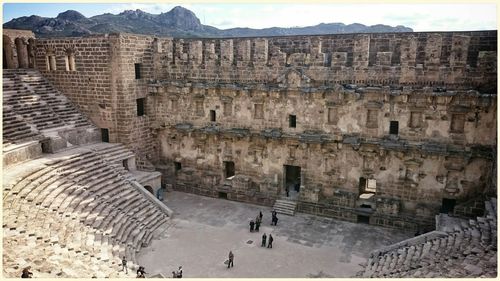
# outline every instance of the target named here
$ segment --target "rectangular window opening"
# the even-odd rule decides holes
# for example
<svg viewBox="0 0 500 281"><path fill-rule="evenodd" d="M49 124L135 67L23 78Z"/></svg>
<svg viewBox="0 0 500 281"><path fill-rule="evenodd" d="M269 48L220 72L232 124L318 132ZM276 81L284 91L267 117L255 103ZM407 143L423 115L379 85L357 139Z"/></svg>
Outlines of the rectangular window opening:
<svg viewBox="0 0 500 281"><path fill-rule="evenodd" d="M102 142L108 142L109 144L109 130L105 128L101 128L101 138Z"/></svg>
<svg viewBox="0 0 500 281"><path fill-rule="evenodd" d="M179 162L174 162L174 167L176 172L181 170L182 168L182 164Z"/></svg>
<svg viewBox="0 0 500 281"><path fill-rule="evenodd" d="M444 213L446 214L451 213L455 210L454 209L456 202L456 200L455 199L443 198L442 201L442 206L440 212L440 213Z"/></svg>
<svg viewBox="0 0 500 281"><path fill-rule="evenodd" d="M134 64L135 68L135 79L139 79L143 78L141 76L141 65L140 63L136 63Z"/></svg>
<svg viewBox="0 0 500 281"><path fill-rule="evenodd" d="M51 153L50 148L49 140L46 140L41 142L42 153Z"/></svg>
<svg viewBox="0 0 500 281"><path fill-rule="evenodd" d="M137 116L141 116L145 115L145 98L140 98L136 100L137 108Z"/></svg>
<svg viewBox="0 0 500 281"><path fill-rule="evenodd" d="M214 110L210 110L210 120L211 122L215 122L216 120L216 111Z"/></svg>
<svg viewBox="0 0 500 281"><path fill-rule="evenodd" d="M394 135L398 135L399 131L399 122L397 121L390 121L390 125L389 134Z"/></svg>
<svg viewBox="0 0 500 281"><path fill-rule="evenodd" d="M289 127L292 128L296 128L296 115L289 115Z"/></svg>
<svg viewBox="0 0 500 281"><path fill-rule="evenodd" d="M225 178L230 178L234 176L235 174L235 165L233 161L224 161L225 174Z"/></svg>
<svg viewBox="0 0 500 281"><path fill-rule="evenodd" d="M124 159L122 162L124 168L128 171L129 169L128 163L128 159Z"/></svg>
<svg viewBox="0 0 500 281"><path fill-rule="evenodd" d="M374 179L367 179L363 177L360 177L359 180L359 194L374 193L376 193L376 180Z"/></svg>
<svg viewBox="0 0 500 281"><path fill-rule="evenodd" d="M227 193L225 192L218 192L218 198L225 199L227 199Z"/></svg>

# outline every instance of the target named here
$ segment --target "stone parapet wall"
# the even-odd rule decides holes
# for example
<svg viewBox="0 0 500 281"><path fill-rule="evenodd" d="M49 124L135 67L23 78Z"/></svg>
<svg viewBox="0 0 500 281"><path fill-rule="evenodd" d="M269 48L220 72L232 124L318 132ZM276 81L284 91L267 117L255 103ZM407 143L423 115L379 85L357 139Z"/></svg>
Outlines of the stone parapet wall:
<svg viewBox="0 0 500 281"><path fill-rule="evenodd" d="M300 76L310 79L310 84L337 83L363 83L379 85L397 84L410 85L461 85L486 86L496 79L496 50L497 40L496 31L481 31L479 32L430 32L408 33L347 34L311 36L296 36L256 38L206 39L185 39L159 38L156 44L157 56L162 58L162 64L155 65L160 78L167 78L171 80L218 81L246 83L251 82L282 83L287 81L300 86L306 83L295 78ZM293 79L287 79L291 75Z"/></svg>

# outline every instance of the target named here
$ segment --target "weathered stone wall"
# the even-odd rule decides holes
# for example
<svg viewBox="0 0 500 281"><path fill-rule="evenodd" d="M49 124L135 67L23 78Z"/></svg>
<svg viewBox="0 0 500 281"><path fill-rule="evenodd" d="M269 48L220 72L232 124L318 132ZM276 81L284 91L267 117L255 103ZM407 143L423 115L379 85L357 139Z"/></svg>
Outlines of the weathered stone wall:
<svg viewBox="0 0 500 281"><path fill-rule="evenodd" d="M344 83L419 85L476 85L491 86L496 80L496 52L497 38L496 31L483 31L479 32L440 32L324 35L320 36L300 36L256 38L210 39L158 39L159 52L164 64L156 66L161 73L159 77L175 80L249 82L279 82L289 75L302 75L310 79L313 85L320 85L324 83Z"/></svg>
<svg viewBox="0 0 500 281"><path fill-rule="evenodd" d="M46 77L85 112L98 127L109 129L110 142L122 142L139 155L138 164L141 168L147 165L148 159L154 156L147 109L145 116L137 116L136 99L145 97L148 80L151 75L152 62L151 49L152 38L147 36L120 34L107 35L79 38L58 38L37 40L37 66L41 73ZM67 70L65 57L71 51L75 57L75 71ZM47 56L52 54L55 56L56 70L49 70ZM135 79L135 63L140 63L141 79Z"/></svg>
<svg viewBox="0 0 500 281"><path fill-rule="evenodd" d="M176 189L185 190L205 195L216 196L218 192L227 192L229 199L265 204L272 199L284 194L284 165L300 166L304 184L300 194L301 209L308 211L341 218L356 219L356 208L365 203L371 204L376 213L374 217L403 217L415 224L415 218L431 223L434 216L439 210L443 198L452 198L460 202L481 194L487 188L489 175L492 166L491 160L479 154L466 151L432 152L423 150L416 147L399 150L392 147L374 143L349 144L338 141L309 142L300 140L293 136L274 138L242 130L238 131L229 129L194 128L189 126L178 126L170 129L160 130L159 137L162 141L160 156L163 163L169 163L163 172ZM377 180L376 198L367 201L359 199L359 181L361 177ZM231 161L235 162L236 176L249 180L243 186L238 182L225 180L223 161ZM172 162L181 163L181 169L176 170ZM377 223L384 224L390 221Z"/></svg>
<svg viewBox="0 0 500 281"><path fill-rule="evenodd" d="M284 192L284 165L301 166L301 187L298 207L301 211L356 221L359 215L369 216L370 223L409 228L432 224L434 215L440 210L443 198L454 200L459 204L480 196L492 180L492 147L496 145L497 31L447 32L272 37L268 38L190 39L159 38L128 34L116 34L85 38L46 39L37 41L37 67L101 127L109 128L111 141L122 142L139 154L139 168L155 167L163 173L163 184L171 184L176 189L216 197L224 194L228 199L270 205ZM376 195L370 199L360 199L360 178L376 180ZM76 71L65 71L67 47L74 48ZM234 161L236 174L231 180L225 178L224 161ZM47 71L47 53L55 53L57 70ZM138 116L137 101L144 97L145 115ZM296 127L292 126L291 115L296 117Z"/></svg>
<svg viewBox="0 0 500 281"><path fill-rule="evenodd" d="M170 83L151 84L149 89L152 106L151 114L157 126L174 125L180 123L189 123L196 127L215 126L227 129L232 128L248 128L253 131L260 131L273 128L280 129L283 134L299 134L303 132L310 131L330 137L339 138L343 135L353 135L364 138L382 138L390 136L390 121L398 121L398 138L410 141L429 141L462 145L496 145L496 95L482 94L474 90L461 90L444 92L433 92L432 88L420 89L406 88L402 90L392 90L388 87L360 87L352 89L338 85L331 87L308 89L280 88L276 87L242 86L232 84ZM289 127L289 115L296 115L296 128ZM215 121L210 121L210 110L215 111Z"/></svg>
<svg viewBox="0 0 500 281"><path fill-rule="evenodd" d="M36 64L38 69L44 77L48 78L58 90L71 99L79 108L84 113L99 127L109 129L110 142L119 142L118 137L116 132L118 107L115 95L112 94L112 88L110 60L110 48L109 37L99 36L88 38L64 38L38 39L36 42ZM74 50L76 71L72 71L66 70L65 57L69 50ZM47 65L49 63L48 55L55 55L56 70L49 70Z"/></svg>
<svg viewBox="0 0 500 281"><path fill-rule="evenodd" d="M139 168L144 168L148 166L149 160L154 160L155 155L153 137L151 133L150 124L149 109L146 101L145 108L145 114L138 117L136 100L140 98L146 98L147 94L147 85L152 74L153 57L152 56L152 44L153 38L149 36L145 36L128 34L121 34L110 41L113 52L111 66L112 71L111 75L113 83L112 88L116 95L117 103L117 133L119 137L119 141L125 144L138 155L137 164ZM140 78L136 80L135 69L135 64L139 64Z"/></svg>

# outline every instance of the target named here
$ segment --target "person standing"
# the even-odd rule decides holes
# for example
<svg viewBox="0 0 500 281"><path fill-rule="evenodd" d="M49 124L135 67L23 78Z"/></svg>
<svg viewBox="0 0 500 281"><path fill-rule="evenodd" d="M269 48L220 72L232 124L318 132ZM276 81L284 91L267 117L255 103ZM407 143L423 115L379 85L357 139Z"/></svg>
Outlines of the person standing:
<svg viewBox="0 0 500 281"><path fill-rule="evenodd" d="M249 224L250 226L250 232L253 232L254 230L254 226L255 224L253 220L251 220Z"/></svg>
<svg viewBox="0 0 500 281"><path fill-rule="evenodd" d="M265 232L262 237L262 240L261 247L265 247L266 245L266 241L267 237Z"/></svg>
<svg viewBox="0 0 500 281"><path fill-rule="evenodd" d="M261 222L259 216L257 216L256 219L255 225L255 229L258 233L259 231L259 230Z"/></svg>
<svg viewBox="0 0 500 281"><path fill-rule="evenodd" d="M127 274L128 274L127 261L125 256L123 256L122 263L122 271L123 271Z"/></svg>
<svg viewBox="0 0 500 281"><path fill-rule="evenodd" d="M277 214L274 210L272 217L272 221L271 225L275 225L276 226L278 221Z"/></svg>
<svg viewBox="0 0 500 281"><path fill-rule="evenodd" d="M262 219L263 215L261 211L259 211L259 216L261 223L262 221Z"/></svg>
<svg viewBox="0 0 500 281"><path fill-rule="evenodd" d="M32 278L33 274L34 273L30 272L31 267L29 266L25 268L22 271L21 279L22 278Z"/></svg>
<svg viewBox="0 0 500 281"><path fill-rule="evenodd" d="M179 266L177 273L177 278L182 278L183 273L182 266Z"/></svg>
<svg viewBox="0 0 500 281"><path fill-rule="evenodd" d="M146 275L145 268L143 266L139 266L139 267L137 271L137 278L145 278L145 273Z"/></svg>
<svg viewBox="0 0 500 281"><path fill-rule="evenodd" d="M273 238L271 234L269 236L269 240L267 248L272 248L272 244L274 239Z"/></svg>
<svg viewBox="0 0 500 281"><path fill-rule="evenodd" d="M229 253L228 259L229 257L228 268L229 268L234 266L234 255L231 250Z"/></svg>

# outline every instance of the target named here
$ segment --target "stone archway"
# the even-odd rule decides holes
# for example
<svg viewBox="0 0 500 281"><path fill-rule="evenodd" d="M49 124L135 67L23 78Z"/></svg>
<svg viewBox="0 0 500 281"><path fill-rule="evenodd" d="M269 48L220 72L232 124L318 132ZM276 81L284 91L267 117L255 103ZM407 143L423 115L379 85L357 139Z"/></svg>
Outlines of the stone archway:
<svg viewBox="0 0 500 281"><path fill-rule="evenodd" d="M144 188L152 194L155 195L154 192L153 188L151 186L145 185Z"/></svg>
<svg viewBox="0 0 500 281"><path fill-rule="evenodd" d="M4 60L3 64L3 68L11 69L16 67L14 61L12 42L9 36L5 35L3 35L3 56Z"/></svg>

